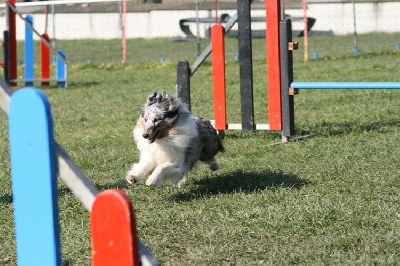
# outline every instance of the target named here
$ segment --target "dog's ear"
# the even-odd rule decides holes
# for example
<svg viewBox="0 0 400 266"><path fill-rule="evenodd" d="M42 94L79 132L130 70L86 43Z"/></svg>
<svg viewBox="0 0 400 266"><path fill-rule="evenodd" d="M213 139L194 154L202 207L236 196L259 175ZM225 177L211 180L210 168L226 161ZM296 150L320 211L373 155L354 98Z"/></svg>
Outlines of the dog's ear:
<svg viewBox="0 0 400 266"><path fill-rule="evenodd" d="M167 92L163 91L162 90L161 94L163 98L170 98L170 96Z"/></svg>
<svg viewBox="0 0 400 266"><path fill-rule="evenodd" d="M163 99L163 95L162 94L158 94L156 97L155 102L160 103L161 103Z"/></svg>
<svg viewBox="0 0 400 266"><path fill-rule="evenodd" d="M154 92L150 94L149 94L147 98L147 105L149 106L153 104L157 101L157 94L158 93Z"/></svg>

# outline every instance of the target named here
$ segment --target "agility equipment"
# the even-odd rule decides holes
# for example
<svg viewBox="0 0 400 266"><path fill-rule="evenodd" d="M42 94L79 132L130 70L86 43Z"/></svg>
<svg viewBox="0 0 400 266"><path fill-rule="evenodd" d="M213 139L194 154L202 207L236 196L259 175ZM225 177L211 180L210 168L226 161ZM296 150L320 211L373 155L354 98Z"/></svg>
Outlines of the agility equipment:
<svg viewBox="0 0 400 266"><path fill-rule="evenodd" d="M208 55L212 52L212 64L214 115L214 126L220 132L229 129L268 130L282 131L282 142L290 141L289 137L295 135L294 100L294 95L298 93L300 89L400 89L400 82L293 82L293 57L292 52L298 48L298 43L292 42L292 28L290 19L286 19L283 5L281 0L265 0L266 18L266 30L267 76L268 114L269 124L255 124L254 119L253 94L253 84L251 40L251 11L250 7L251 1L247 0L237 0L238 11L229 20L224 27L217 23L211 29L212 41L191 66L184 60L177 63L177 94L182 100L190 105L190 79ZM238 39L240 70L240 92L242 120L240 124L227 124L226 115L226 91L224 53L224 36L238 21ZM307 25L303 33L307 36ZM303 1L304 7L307 1Z"/></svg>
<svg viewBox="0 0 400 266"><path fill-rule="evenodd" d="M25 83L25 86L33 86L35 82L40 82L42 86L49 86L51 82L56 82L56 86L62 86L67 87L67 64L65 54L65 52L61 50L57 51L51 47L49 35L47 33L41 34L34 28L32 16L28 15L24 17L18 11L15 6L16 2L15 0L8 0L6 3L6 29L4 32L4 74L6 82L12 86L17 86L18 83ZM17 68L17 57L16 34L16 15L25 22L25 37L24 48L25 70L23 79L18 79ZM34 43L33 38L34 34L40 38L40 77L36 78L34 76ZM56 60L56 77L52 78L50 77L52 61L51 60L51 54L53 54Z"/></svg>
<svg viewBox="0 0 400 266"><path fill-rule="evenodd" d="M281 81L279 35L279 21L282 16L280 6L280 1L272 0L265 1L267 22L266 30L267 40L266 48L267 52L268 72L267 80L268 86L268 108L269 124L256 124L254 119L253 88L252 52L251 37L251 11L250 7L251 1L248 0L238 1L237 12L226 22L225 27L218 23L213 26L211 30L211 42L200 55L191 67L183 60L177 63L177 93L182 100L190 105L190 79L196 71L209 55L212 50L212 62L214 110L214 114L215 128L220 132L227 129L268 130L282 130L281 91ZM225 74L224 59L224 36L232 27L238 21L238 37L240 77L241 119L241 124L227 124L226 119Z"/></svg>
<svg viewBox="0 0 400 266"><path fill-rule="evenodd" d="M97 189L56 142L53 135L53 123L50 110L50 105L46 97L40 90L33 88L20 89L14 93L6 82L0 79L0 106L2 110L9 114L9 129L14 208L17 249L17 259L19 265L61 265L61 249L59 227L57 191L57 171L61 178L91 214L91 225L92 255L93 265L110 265L115 263L119 265L160 265L157 260L137 238L133 208L126 195L120 190L107 190L99 193Z"/></svg>

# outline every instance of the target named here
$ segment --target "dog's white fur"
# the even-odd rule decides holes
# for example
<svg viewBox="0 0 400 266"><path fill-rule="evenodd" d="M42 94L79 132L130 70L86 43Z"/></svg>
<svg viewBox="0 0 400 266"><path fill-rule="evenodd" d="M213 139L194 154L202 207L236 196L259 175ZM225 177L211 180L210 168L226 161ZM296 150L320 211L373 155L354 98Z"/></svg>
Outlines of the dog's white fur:
<svg viewBox="0 0 400 266"><path fill-rule="evenodd" d="M129 183L141 181L149 172L153 171L146 181L146 185L151 186L151 185L160 186L164 183L171 183L177 187L181 186L185 181L187 172L191 170L195 163L200 160L208 164L213 171L219 169L219 164L214 157L218 151L223 151L224 149L216 132L211 126L208 120L193 118L186 104L182 103L178 98L164 92L160 94L154 93L149 95L147 102L142 108L142 113L133 131L134 138L140 153L140 159L138 163L133 164L132 168L128 171L126 179Z"/></svg>

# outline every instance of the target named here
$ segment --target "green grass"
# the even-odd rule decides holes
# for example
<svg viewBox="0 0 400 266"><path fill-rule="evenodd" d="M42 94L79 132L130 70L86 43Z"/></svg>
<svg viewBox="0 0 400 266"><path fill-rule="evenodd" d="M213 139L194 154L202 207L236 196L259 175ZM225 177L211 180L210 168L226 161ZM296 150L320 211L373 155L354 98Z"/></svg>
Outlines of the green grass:
<svg viewBox="0 0 400 266"><path fill-rule="evenodd" d="M155 53L166 48L165 39L131 41L142 48L140 62L132 62L123 67L115 63L108 64L100 63L107 53L97 55L99 64L71 63L69 71L69 88L43 88L52 105L56 139L99 189L120 188L128 194L136 210L139 238L164 265L255 265L320 264L337 265L359 264L397 265L400 260L400 173L400 90L339 90L333 91L305 90L295 97L296 130L299 135L311 134L306 140L282 145L268 145L280 141L280 132L240 131L229 131L224 141L226 152L218 156L221 166L221 171L210 172L206 166L199 164L190 175L187 184L178 190L170 187L156 188L146 187L143 182L136 186L129 186L124 179L125 172L139 157L131 136L131 132L145 98L152 91L174 91L176 80L175 64L182 56L190 43L171 44L171 56L175 51L180 58L172 58L162 65ZM295 55L295 81L399 81L400 54L390 50L366 52L357 57L333 51L316 61L302 62L302 52ZM58 185L63 257L63 265L91 265L89 218L88 213L61 181ZM16 265L16 260L10 174L7 120L4 112L0 115L0 265ZM212 118L210 64L208 60L192 79L192 110L195 115ZM261 58L254 58L254 82L255 120L260 123L267 123L265 63ZM240 123L240 116L238 64L227 56L228 123ZM103 47L104 52L111 42L81 42L81 46ZM235 40L230 38L227 44L234 54ZM254 40L257 49L261 49L263 40ZM333 43L331 47L338 47L341 43Z"/></svg>

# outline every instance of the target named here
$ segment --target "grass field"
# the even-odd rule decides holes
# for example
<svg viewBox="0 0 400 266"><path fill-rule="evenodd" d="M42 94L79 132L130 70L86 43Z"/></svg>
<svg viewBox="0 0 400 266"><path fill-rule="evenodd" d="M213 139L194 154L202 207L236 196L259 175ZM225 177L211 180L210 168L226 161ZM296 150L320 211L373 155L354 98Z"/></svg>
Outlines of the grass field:
<svg viewBox="0 0 400 266"><path fill-rule="evenodd" d="M152 91L174 91L176 82L175 64L179 59L195 60L188 55L195 51L194 43L168 43L162 39L129 41L133 51L141 50L136 61L123 66L113 62L107 64L100 62L116 44L111 41L80 41L79 46L88 48L93 64L85 64L86 59L74 58L74 42L63 44L70 49L69 85L68 89L52 87L43 89L51 102L56 139L99 189L122 188L130 197L136 210L139 238L164 265L283 265L291 264L312 265L398 265L400 258L400 90L346 90L326 91L316 90L302 91L295 98L296 131L298 135L310 134L308 138L300 142L268 146L280 140L280 132L240 131L228 131L224 143L227 151L219 156L221 171L210 172L206 166L199 164L190 175L187 184L178 190L171 187L150 188L141 183L136 186L129 186L123 177L131 164L138 160L138 153L131 137L131 132L145 98ZM373 51L355 56L335 50L347 37L337 43L331 43L332 50L317 61L301 62L302 51L295 55L295 81L399 81L400 53L391 50ZM58 186L62 241L63 265L91 265L89 221L89 214L60 180ZM16 265L16 260L10 174L7 120L4 112L0 115L0 265ZM210 61L207 61L192 79L192 110L195 115L212 118ZM235 39L228 39L227 74L228 123L240 123L238 63L233 61L234 48L238 45ZM254 84L255 118L258 123L267 123L265 62L260 58L254 58ZM253 40L254 49L263 49L263 39ZM160 54L167 54L166 63L159 63ZM309 41L329 42L323 36ZM103 52L95 53L98 46Z"/></svg>

